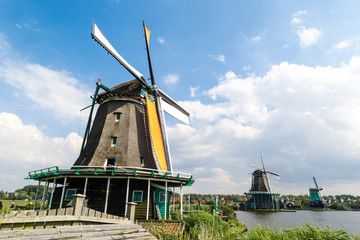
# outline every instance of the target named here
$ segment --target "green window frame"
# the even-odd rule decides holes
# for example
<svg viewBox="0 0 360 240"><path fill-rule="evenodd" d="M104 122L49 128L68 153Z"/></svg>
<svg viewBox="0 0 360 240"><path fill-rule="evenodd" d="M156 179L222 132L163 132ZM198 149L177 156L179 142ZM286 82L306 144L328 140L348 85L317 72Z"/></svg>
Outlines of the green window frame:
<svg viewBox="0 0 360 240"><path fill-rule="evenodd" d="M72 200L72 196L77 193L77 189L68 189L66 190L65 199L63 200L70 201Z"/></svg>
<svg viewBox="0 0 360 240"><path fill-rule="evenodd" d="M141 190L134 190L133 193L132 201L135 202L142 202L143 200L143 191Z"/></svg>

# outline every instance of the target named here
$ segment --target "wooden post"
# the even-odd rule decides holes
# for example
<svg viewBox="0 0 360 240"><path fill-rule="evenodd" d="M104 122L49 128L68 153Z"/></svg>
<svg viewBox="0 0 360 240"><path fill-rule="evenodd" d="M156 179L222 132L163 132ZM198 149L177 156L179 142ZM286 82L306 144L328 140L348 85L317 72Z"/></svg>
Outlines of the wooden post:
<svg viewBox="0 0 360 240"><path fill-rule="evenodd" d="M52 202L53 198L53 196L56 186L56 178L54 178L53 187L51 194L51 196L48 208L51 209Z"/></svg>
<svg viewBox="0 0 360 240"><path fill-rule="evenodd" d="M180 207L181 219L183 219L183 187L181 182L180 193Z"/></svg>
<svg viewBox="0 0 360 240"><path fill-rule="evenodd" d="M88 177L86 177L85 180L84 188L84 192L83 193L85 199L86 195L86 194L88 182Z"/></svg>
<svg viewBox="0 0 360 240"><path fill-rule="evenodd" d="M46 193L48 186L48 180L46 180L43 193L40 207L40 210L43 210L44 204L45 193Z"/></svg>
<svg viewBox="0 0 360 240"><path fill-rule="evenodd" d="M175 211L175 197L176 199L175 187L173 187L173 195L172 193L173 197L173 211Z"/></svg>
<svg viewBox="0 0 360 240"><path fill-rule="evenodd" d="M35 210L36 203L38 195L40 185L41 181L39 179L38 187L37 187L35 199L34 204L33 210Z"/></svg>
<svg viewBox="0 0 360 240"><path fill-rule="evenodd" d="M189 208L189 212L191 212L191 199L190 186L189 189L189 195L188 200L189 198L189 205L188 203Z"/></svg>
<svg viewBox="0 0 360 240"><path fill-rule="evenodd" d="M168 196L167 191L167 181L165 181L165 205L164 218L166 221L167 217L167 194Z"/></svg>
<svg viewBox="0 0 360 240"><path fill-rule="evenodd" d="M126 197L125 208L125 212L124 216L126 217L127 213L128 203L129 189L130 182L130 178L127 179L127 184Z"/></svg>
<svg viewBox="0 0 360 240"><path fill-rule="evenodd" d="M146 220L148 220L149 216L149 208L150 202L149 204L150 198L150 179L148 179L148 184L147 199L147 209L146 216Z"/></svg>
<svg viewBox="0 0 360 240"><path fill-rule="evenodd" d="M108 201L109 190L110 184L110 178L109 176L108 180L106 194L105 205L104 209L104 213L107 213Z"/></svg>
<svg viewBox="0 0 360 240"><path fill-rule="evenodd" d="M62 192L61 197L59 209L62 209L63 202L64 198L65 188L67 180L67 177L65 177L64 180Z"/></svg>

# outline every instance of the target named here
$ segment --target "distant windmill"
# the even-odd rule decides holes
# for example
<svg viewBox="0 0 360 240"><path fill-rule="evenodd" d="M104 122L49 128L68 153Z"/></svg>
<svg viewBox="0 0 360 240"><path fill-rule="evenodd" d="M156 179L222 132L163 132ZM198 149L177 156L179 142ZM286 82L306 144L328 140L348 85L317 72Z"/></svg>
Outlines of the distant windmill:
<svg viewBox="0 0 360 240"><path fill-rule="evenodd" d="M324 203L321 196L320 191L324 189L323 188L318 186L318 185L314 176L313 178L315 184L315 188L309 188L310 198L310 207L315 208L324 208Z"/></svg>
<svg viewBox="0 0 360 240"><path fill-rule="evenodd" d="M271 175L272 175L278 178L280 177L279 174L273 172L265 169L265 166L263 157L263 153L261 152L262 169L256 166L253 164L250 166L256 169L252 174L252 185L250 191L258 191L271 192L270 186L268 178L268 174Z"/></svg>
<svg viewBox="0 0 360 240"><path fill-rule="evenodd" d="M271 192L270 186L268 178L268 174L279 178L279 174L273 172L265 169L265 166L262 151L261 153L262 168L256 166L251 163L251 167L256 169L252 174L252 184L249 192L244 194L249 195L250 199L244 204L244 209L280 209L279 195L281 194Z"/></svg>

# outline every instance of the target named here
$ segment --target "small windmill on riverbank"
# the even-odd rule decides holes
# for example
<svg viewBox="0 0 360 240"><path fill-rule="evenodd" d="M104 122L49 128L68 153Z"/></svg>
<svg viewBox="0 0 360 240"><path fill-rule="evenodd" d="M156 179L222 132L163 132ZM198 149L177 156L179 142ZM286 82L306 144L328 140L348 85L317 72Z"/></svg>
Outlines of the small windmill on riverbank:
<svg viewBox="0 0 360 240"><path fill-rule="evenodd" d="M324 189L323 188L318 186L318 185L314 176L313 178L315 184L315 188L309 188L310 200L310 207L313 208L324 208L324 203L321 196L320 191Z"/></svg>
<svg viewBox="0 0 360 240"><path fill-rule="evenodd" d="M280 209L279 203L279 199L280 193L272 193L270 187L268 175L276 176L275 177L279 178L278 174L271 171L265 169L265 166L263 157L263 153L261 153L262 168L256 166L251 163L251 167L256 169L252 174L252 184L249 192L245 194L249 200L244 203L244 207L247 209Z"/></svg>
<svg viewBox="0 0 360 240"><path fill-rule="evenodd" d="M149 68L151 81L151 85L148 84L142 74L133 67L118 53L101 32L97 25L93 22L91 37L98 43L124 67L136 79L108 88L99 80L94 94L80 154L72 167L66 168L56 167L29 172L28 178L44 182L47 186L51 182L55 185L60 182L61 187L56 187L49 200L50 207L61 208L68 204L73 194L78 193L84 194L88 200L88 207L111 214L121 216L126 215L129 202L137 202L135 218L142 219L156 218L160 219L169 217L169 210L171 189L179 188L182 196L182 186L191 186L194 180L192 175L174 172L172 165L165 123L164 112L168 113L172 116L186 124L190 124L189 113L156 86L152 68L149 50L149 42L150 32L143 22ZM92 115L96 102L99 106L92 125ZM100 89L105 91L99 94Z"/></svg>

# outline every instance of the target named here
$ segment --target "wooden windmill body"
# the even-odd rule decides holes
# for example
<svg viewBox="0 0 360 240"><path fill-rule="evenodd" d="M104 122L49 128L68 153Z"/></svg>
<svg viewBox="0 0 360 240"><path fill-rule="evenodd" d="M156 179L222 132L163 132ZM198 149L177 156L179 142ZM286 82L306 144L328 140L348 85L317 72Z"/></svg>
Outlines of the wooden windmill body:
<svg viewBox="0 0 360 240"><path fill-rule="evenodd" d="M135 80L119 84L111 88L106 87L98 80L80 153L73 166L66 168L55 167L29 172L28 178L44 182L48 186L53 182L54 190L49 196L50 208L61 208L68 204L73 194L80 193L85 195L90 208L120 216L126 216L128 203L133 202L137 203L135 218L152 219L150 218L166 219L169 215L170 196L175 188L179 188L182 196L182 187L192 185L194 181L192 175L173 172L167 137L163 112L166 112L185 123L190 125L189 114L172 99L156 87L152 71L148 42L150 33L144 23L145 36L152 84L147 84L142 74L125 61L110 44L94 22L92 30L92 37L97 42L135 77ZM95 104L99 104L94 121L91 120ZM105 90L99 94L100 89Z"/></svg>
<svg viewBox="0 0 360 240"><path fill-rule="evenodd" d="M324 207L324 202L321 196L320 191L324 189L323 188L318 186L317 182L314 176L313 179L315 184L315 188L309 188L310 204L309 204L311 208L318 208L323 209Z"/></svg>
<svg viewBox="0 0 360 240"><path fill-rule="evenodd" d="M271 171L265 170L265 167L263 158L263 154L261 152L262 168L257 167L253 165L250 166L257 169L252 173L252 184L250 189L248 193L244 194L248 196L248 200L243 204L243 208L246 209L280 209L279 194L271 192L270 186L268 178L268 174L274 176L279 177L279 175Z"/></svg>

